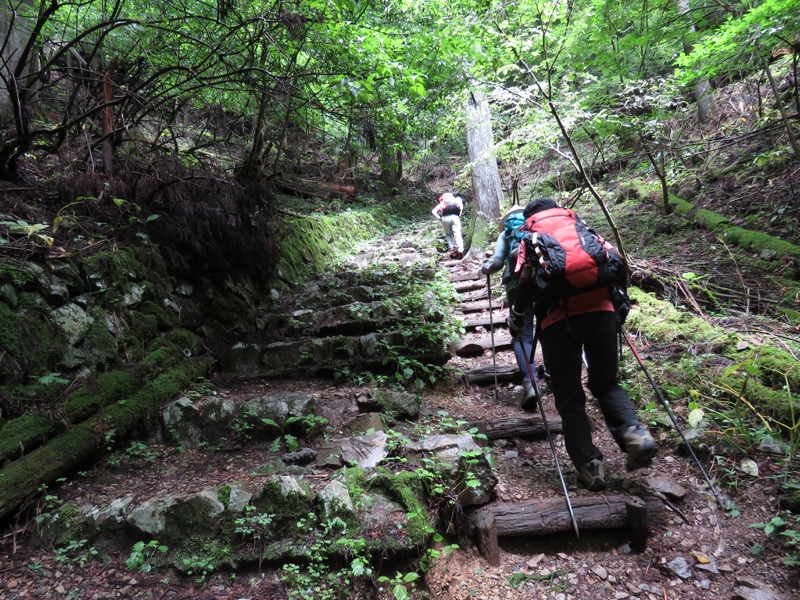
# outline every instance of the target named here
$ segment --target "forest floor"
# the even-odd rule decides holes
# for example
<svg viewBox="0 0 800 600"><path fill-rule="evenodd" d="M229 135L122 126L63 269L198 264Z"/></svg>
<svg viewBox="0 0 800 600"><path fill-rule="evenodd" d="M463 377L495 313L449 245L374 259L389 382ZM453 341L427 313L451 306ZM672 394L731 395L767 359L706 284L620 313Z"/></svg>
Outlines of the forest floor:
<svg viewBox="0 0 800 600"><path fill-rule="evenodd" d="M625 459L605 428L596 404L590 399L587 409L595 425L594 440L604 454L609 489L601 494L623 493L652 474L674 481L688 491L682 500L672 502L664 520L654 526L644 552L632 553L624 531L606 530L571 532L554 535L500 539L500 564L491 566L471 544L443 554L421 586L431 598L461 600L476 598L491 600L526 598L675 600L699 598L790 599L800 597L800 579L797 568L782 564L784 554L768 544L761 553L751 553L754 544L765 543L764 533L752 524L767 521L778 512L777 483L771 476L778 467L771 455L758 456L759 477L738 473L723 484L713 463L704 462L724 498L732 501L735 511L721 511L693 461L679 452L675 431L653 430L662 448L650 469L626 473ZM140 598L263 599L287 597L277 564L238 573L217 572L200 578L159 570L147 573L129 572L124 563L131 550L129 540L111 541L70 554L69 560L38 538L36 520L18 523L0 537L0 597L12 600L23 598ZM269 451L243 448L234 453L185 450L149 442L144 451L113 454L30 506L26 513L46 514L58 502L98 504L131 494L147 498L160 491L193 491L235 480L246 484L258 481L257 468L270 460ZM495 500L509 502L564 496L547 439L509 439L490 442L498 479ZM525 414L519 406L521 387L507 384L480 388L449 380L424 393L421 420L435 423L443 417L471 422ZM232 379L220 372L211 380L215 394L240 402L267 390L300 389L313 392L330 428L335 430L356 413L360 386L322 381L277 381ZM580 485L566 455L560 434L554 440L571 498L593 495ZM440 268L454 275L477 271L482 257L440 262ZM452 358L450 365L462 370L493 364L489 352L477 358ZM509 351L496 353L497 366L513 365L513 355ZM543 385L546 413L555 414L552 396ZM94 551L106 556L105 560L92 560ZM485 329L468 335L486 337ZM332 475L323 471L315 476L323 479ZM733 330L742 324L731 321Z"/></svg>

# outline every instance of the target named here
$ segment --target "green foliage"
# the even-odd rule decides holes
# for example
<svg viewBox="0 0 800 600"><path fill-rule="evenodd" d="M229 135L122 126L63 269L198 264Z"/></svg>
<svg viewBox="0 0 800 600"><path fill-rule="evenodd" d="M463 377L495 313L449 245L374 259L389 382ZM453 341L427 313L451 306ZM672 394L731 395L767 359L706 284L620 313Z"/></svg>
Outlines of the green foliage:
<svg viewBox="0 0 800 600"><path fill-rule="evenodd" d="M168 550L167 546L161 544L156 540L150 540L149 542L139 541L134 544L131 552L125 561L125 565L129 570L147 573L151 571L153 567L152 563L159 562L159 554L166 554Z"/></svg>
<svg viewBox="0 0 800 600"><path fill-rule="evenodd" d="M548 583L547 588L552 591L558 592L562 592L570 588L570 584L566 576L570 573L568 570L558 569L560 570L554 570L545 575L539 575L531 573L524 573L519 571L512 573L509 578L509 583L514 590L518 590L523 587L526 582L531 581L544 581Z"/></svg>
<svg viewBox="0 0 800 600"><path fill-rule="evenodd" d="M125 450L116 452L111 455L108 460L109 467L114 468L119 468L123 467L130 468L139 468L158 459L159 455L157 451L152 448L146 443L141 441L133 440L129 444Z"/></svg>
<svg viewBox="0 0 800 600"><path fill-rule="evenodd" d="M760 69L761 65L757 60L753 61L753 54L761 52L762 56L778 43L786 44L800 24L800 3L796 0L767 0L752 6L745 4L730 6L730 13L724 23L712 31L699 36L694 42L690 53L681 55L676 62L679 67L675 73L679 81L689 83L700 77L711 78L722 72L736 71L742 69Z"/></svg>
<svg viewBox="0 0 800 600"><path fill-rule="evenodd" d="M782 562L787 565L800 566L800 516L795 515L788 511L784 511L765 522L753 523L751 527L763 530L766 537L774 540L773 534L781 535L783 549L787 552ZM751 554L761 554L764 549L764 545L760 543L756 543L751 549Z"/></svg>

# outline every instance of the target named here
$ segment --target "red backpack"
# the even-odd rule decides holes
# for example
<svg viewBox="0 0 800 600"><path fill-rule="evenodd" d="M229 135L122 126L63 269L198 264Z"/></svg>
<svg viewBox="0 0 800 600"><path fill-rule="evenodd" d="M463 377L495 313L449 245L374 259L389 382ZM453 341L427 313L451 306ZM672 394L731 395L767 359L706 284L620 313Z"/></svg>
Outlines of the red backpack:
<svg viewBox="0 0 800 600"><path fill-rule="evenodd" d="M627 268L621 254L594 231L571 210L562 208L552 208L532 214L526 221L524 228L526 232L524 238L526 259L532 263L536 300L551 304L558 300L586 291L623 284L627 277Z"/></svg>

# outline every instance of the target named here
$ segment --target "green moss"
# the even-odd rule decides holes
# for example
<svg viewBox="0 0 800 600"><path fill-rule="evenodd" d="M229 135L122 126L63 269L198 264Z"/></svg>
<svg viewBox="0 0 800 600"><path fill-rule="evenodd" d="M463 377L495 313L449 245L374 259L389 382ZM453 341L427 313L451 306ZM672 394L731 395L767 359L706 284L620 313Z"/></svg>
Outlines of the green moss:
<svg viewBox="0 0 800 600"><path fill-rule="evenodd" d="M87 352L92 355L94 364L101 368L106 368L114 364L118 357L118 349L116 339L110 334L106 325L105 315L100 311L95 311L94 317L94 321L90 326L83 345Z"/></svg>
<svg viewBox="0 0 800 600"><path fill-rule="evenodd" d="M766 249L774 250L781 256L800 258L800 247L786 241L758 231L753 231L732 225L729 219L721 215L704 209L700 209L689 203L672 195L669 200L671 205L675 207L677 212L691 219L705 228L719 234L726 243L734 244L746 250L759 251Z"/></svg>
<svg viewBox="0 0 800 600"><path fill-rule="evenodd" d="M280 481L277 477L273 477L266 481L262 489L251 501L258 511L274 515L272 530L280 532L281 536L292 535L296 532L298 522L309 514L313 512L312 496L306 484L301 480L296 480L300 485L303 491L284 491Z"/></svg>
<svg viewBox="0 0 800 600"><path fill-rule="evenodd" d="M197 335L188 329L180 328L176 328L153 340L149 347L153 351L163 348L172 351L177 350L181 352L188 350L191 355L198 353L200 346L200 340Z"/></svg>
<svg viewBox="0 0 800 600"><path fill-rule="evenodd" d="M278 264L277 273L282 280L295 283L322 272L327 267L336 261L339 255L349 253L356 243L370 239L387 232L391 229L390 225L374 210L349 210L341 213L325 215L315 215L302 219L291 218L284 221L281 236L281 257Z"/></svg>
<svg viewBox="0 0 800 600"><path fill-rule="evenodd" d="M46 415L30 413L9 421L0 433L0 461L17 457L24 452L30 452L64 429L63 424Z"/></svg>
<svg viewBox="0 0 800 600"><path fill-rule="evenodd" d="M666 302L658 300L654 295L646 293L635 287L630 287L629 294L633 303L633 307L628 318L628 330L645 330L650 341L663 343L690 339L693 343L704 342L702 343L718 342L727 334L723 331L710 325L704 320L695 316L687 310L681 310Z"/></svg>
<svg viewBox="0 0 800 600"><path fill-rule="evenodd" d="M115 246L112 250L100 251L86 258L84 265L85 271L94 279L103 284L103 288L110 288L117 282L126 282L131 279L144 279L150 274L146 267L137 259L137 252L135 248Z"/></svg>
<svg viewBox="0 0 800 600"><path fill-rule="evenodd" d="M35 277L31 271L21 268L22 263L5 259L0 259L0 282L10 283L18 288L25 289L31 287L35 282Z"/></svg>
<svg viewBox="0 0 800 600"><path fill-rule="evenodd" d="M139 363L142 368L147 371L157 371L174 364L184 355L173 346L165 346L157 349L145 356Z"/></svg>
<svg viewBox="0 0 800 600"><path fill-rule="evenodd" d="M152 301L143 302L140 310L136 311L146 318L146 322L135 326L137 334L148 336L144 339L149 339L155 336L159 330L167 330L177 325L177 317L161 306Z"/></svg>
<svg viewBox="0 0 800 600"><path fill-rule="evenodd" d="M422 478L414 471L404 471L399 473L384 472L372 481L372 485L378 485L389 491L408 512L409 528L407 532L416 545L425 545L434 531L434 518L427 509L423 500L425 496L424 484Z"/></svg>
<svg viewBox="0 0 800 600"><path fill-rule="evenodd" d="M8 381L17 369L22 369L23 375L34 376L49 373L55 350L55 336L45 320L40 313L26 310L15 311L6 304L0 301L0 346L3 350L0 354L0 382Z"/></svg>
<svg viewBox="0 0 800 600"><path fill-rule="evenodd" d="M131 394L140 384L140 379L131 371L113 371L99 375L96 379L91 380L70 395L67 399L64 406L66 417L73 424L80 422L92 415L98 410Z"/></svg>

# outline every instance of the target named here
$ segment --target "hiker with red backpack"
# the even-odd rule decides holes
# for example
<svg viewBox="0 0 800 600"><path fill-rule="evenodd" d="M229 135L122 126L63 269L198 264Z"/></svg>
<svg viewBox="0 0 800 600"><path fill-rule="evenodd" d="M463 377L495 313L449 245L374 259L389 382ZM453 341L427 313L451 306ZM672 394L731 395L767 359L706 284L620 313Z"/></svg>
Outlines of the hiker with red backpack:
<svg viewBox="0 0 800 600"><path fill-rule="evenodd" d="M451 253L449 258L460 259L464 257L464 247L461 229L461 217L463 210L463 200L459 197L447 191L439 197L437 205L431 211L433 215L441 221L444 231L448 247L447 252Z"/></svg>
<svg viewBox="0 0 800 600"><path fill-rule="evenodd" d="M578 478L591 492L606 489L602 452L592 443L591 427L585 408L586 399L581 376L584 357L588 372L587 387L598 402L609 430L622 451L627 454L627 471L648 467L658 450L658 445L637 415L630 397L617 383L618 361L617 349L618 317L611 293L627 282L627 266L618 251L579 220L573 211L559 207L553 199L541 198L530 202L523 212L526 233L521 244L516 267L519 277L518 290L508 323L517 336L525 326L525 311L532 305L536 318L536 339L541 340L543 357L550 376L549 383L562 421L566 450L578 473Z"/></svg>
<svg viewBox="0 0 800 600"><path fill-rule="evenodd" d="M500 220L500 233L497 239L493 256L484 262L481 269L482 273L488 276L503 269L501 281L505 288L507 302L508 306L513 306L518 280L515 270L519 246L523 236L522 228L525 222L523 215L523 207L515 205ZM524 411L535 412L538 403L537 382L531 380L536 368L532 361L534 311L530 303L525 309L521 336L514 340L513 348L518 367L522 375L523 394L520 404Z"/></svg>

